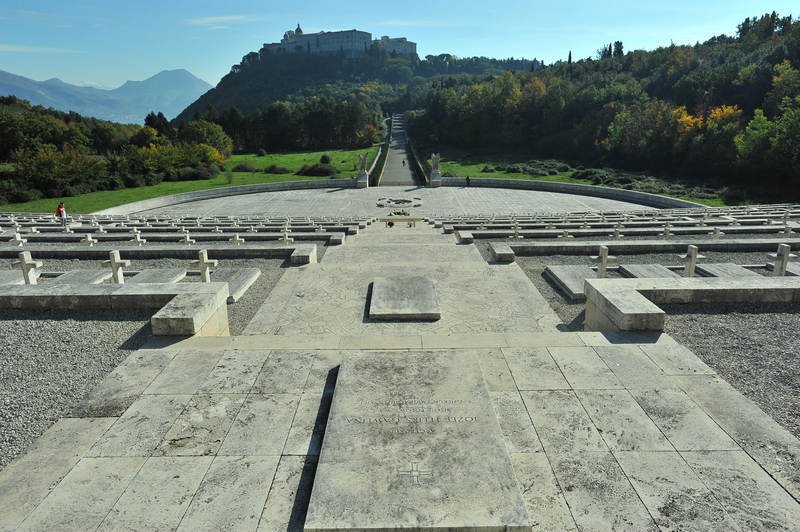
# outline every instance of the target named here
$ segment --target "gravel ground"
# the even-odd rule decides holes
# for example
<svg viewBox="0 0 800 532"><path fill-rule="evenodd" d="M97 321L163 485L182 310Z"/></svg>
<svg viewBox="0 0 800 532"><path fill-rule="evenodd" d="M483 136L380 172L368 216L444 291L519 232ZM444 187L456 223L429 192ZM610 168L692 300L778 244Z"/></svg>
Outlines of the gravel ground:
<svg viewBox="0 0 800 532"><path fill-rule="evenodd" d="M150 334L149 319L150 313L146 311L63 311L59 310L28 312L2 310L0 314L0 410L0 469L24 450L55 421L65 415L111 371L133 351L143 344Z"/></svg>
<svg viewBox="0 0 800 532"><path fill-rule="evenodd" d="M0 310L0 426L0 469L22 452L53 423L67 413L133 350L141 346L150 334L149 319L154 311L66 311L35 312ZM261 269L262 274L237 303L228 306L231 335L240 334L257 312L288 266L283 259L222 259L217 267L235 268L254 267ZM63 260L45 260L44 271L66 271L76 269L108 269L99 261ZM196 269L188 260L174 259L133 260L129 270L153 268L177 268ZM0 260L0 269L16 269L11 260ZM199 276L188 276L184 282L199 282Z"/></svg>
<svg viewBox="0 0 800 532"><path fill-rule="evenodd" d="M665 332L690 349L744 395L752 400L775 420L796 436L800 437L800 363L798 336L800 329L800 307L783 304L715 304L711 305L659 305L666 313ZM517 257L517 263L531 280L563 322L561 329L567 331L583 331L584 303L570 304L541 274L547 264L576 264L593 265L589 257L575 256L548 256L544 257ZM733 262L739 264L758 264L766 262L763 253L734 253L706 252L707 262ZM622 263L657 263L665 265L681 265L680 258L670 254L643 254L618 257ZM488 248L481 251L488 257Z"/></svg>
<svg viewBox="0 0 800 532"><path fill-rule="evenodd" d="M661 305L666 312L665 331L686 346L730 383L794 435L800 439L800 354L798 338L800 327L800 310L797 305L771 304L719 304L715 305Z"/></svg>

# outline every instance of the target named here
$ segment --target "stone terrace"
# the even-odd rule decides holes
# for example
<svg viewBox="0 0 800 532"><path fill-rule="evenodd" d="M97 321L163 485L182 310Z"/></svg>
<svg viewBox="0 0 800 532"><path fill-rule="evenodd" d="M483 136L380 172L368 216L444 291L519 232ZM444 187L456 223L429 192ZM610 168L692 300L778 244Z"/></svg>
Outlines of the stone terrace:
<svg viewBox="0 0 800 532"><path fill-rule="evenodd" d="M358 228L338 244L329 240L321 261L288 268L240 335L158 337L130 355L94 391L0 473L0 530L172 529L311 530L797 530L800 519L800 442L689 350L665 334L614 331L561 332L561 320L514 260L519 251L549 242L576 245L579 236L556 238L565 231L626 231L624 244L632 243L637 230L714 232L714 226L763 228L744 235L781 241L790 239L800 208L786 205L743 209L577 213L549 217L533 208L529 217L503 212L457 219L430 212L427 224L390 216L395 227L369 217L349 224L345 218L329 221L341 233ZM9 243L0 246L0 253L31 250L35 260L65 247L90 251L89 243L56 242L63 230L54 227L49 242L13 242L28 237L23 228L46 221L0 216ZM209 228L243 222L178 220L159 214L157 220L136 219L141 233L185 235L182 224L208 226L187 230L190 237L221 234ZM252 233L284 239L252 247L255 254L286 247L285 219ZM479 239L484 231L511 260L486 260L463 233ZM393 311L389 321L369 318L376 296ZM168 242L165 253L199 249L199 244ZM685 235L667 235L657 241L686 248ZM109 217L102 225L125 224L125 239L133 239L128 220ZM324 220L314 219L307 232L317 237ZM409 319L419 308L437 309L420 319ZM245 249L243 244L224 242L222 250ZM130 253L163 243L126 246ZM603 243L589 239L578 255ZM363 194L364 206L375 200L370 193ZM198 205L187 204L182 212L197 211ZM80 221L81 233L94 222Z"/></svg>

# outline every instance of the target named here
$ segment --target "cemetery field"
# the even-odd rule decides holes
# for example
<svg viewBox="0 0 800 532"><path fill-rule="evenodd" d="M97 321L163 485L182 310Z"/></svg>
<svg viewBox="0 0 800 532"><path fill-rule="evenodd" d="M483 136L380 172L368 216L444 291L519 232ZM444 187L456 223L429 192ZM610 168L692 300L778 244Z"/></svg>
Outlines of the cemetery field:
<svg viewBox="0 0 800 532"><path fill-rule="evenodd" d="M691 201L714 207L727 205L722 187L710 185L687 184L653 176L619 171L607 168L587 168L552 159L541 160L527 159L523 156L511 154L487 155L474 154L461 150L448 148L442 152L441 171L444 176L480 178L513 179L549 181L585 185L605 186L657 194Z"/></svg>
<svg viewBox="0 0 800 532"><path fill-rule="evenodd" d="M368 165L377 153L377 147L356 150L337 150L276 154L272 154L260 157L256 155L232 155L226 163L226 170L245 162L260 170L272 165L288 168L292 173L280 174L263 173L263 171L249 172L230 172L231 182L224 171L212 179L189 181L165 181L156 185L107 191L99 191L66 198L49 198L20 203L1 205L2 210L9 212L53 212L59 200L65 201L68 214L83 214L133 202L169 195L232 186L251 185L278 182L325 179L330 177L299 176L294 173L304 165L317 163L322 155L326 153L331 157L332 163L343 172L336 177L349 177L356 174L352 169L357 162L357 155L368 153Z"/></svg>

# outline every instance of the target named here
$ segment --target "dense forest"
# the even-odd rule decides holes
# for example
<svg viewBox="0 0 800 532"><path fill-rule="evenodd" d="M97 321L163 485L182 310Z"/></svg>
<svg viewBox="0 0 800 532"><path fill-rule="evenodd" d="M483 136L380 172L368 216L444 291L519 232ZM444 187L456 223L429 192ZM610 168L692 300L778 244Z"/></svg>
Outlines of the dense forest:
<svg viewBox="0 0 800 532"><path fill-rule="evenodd" d="M144 127L120 124L31 105L14 97L0 97L0 163L13 163L0 167L0 204L27 201L45 197L61 197L96 191L155 184L165 180L207 179L219 173L227 155L231 154L232 142L219 125L203 120L189 121L176 130L161 113L146 116Z"/></svg>
<svg viewBox="0 0 800 532"><path fill-rule="evenodd" d="M714 178L737 184L771 187L785 194L790 187L797 198L800 186L800 22L774 13L744 20L735 37L719 36L693 46L669 46L650 51L625 52L621 41L600 48L596 57L572 62L571 52L567 60L533 72L506 72L488 79L445 83L427 93L423 112L412 124L412 133L429 149L455 146L485 153L509 151L540 157L554 157L592 164L668 173L704 179Z"/></svg>

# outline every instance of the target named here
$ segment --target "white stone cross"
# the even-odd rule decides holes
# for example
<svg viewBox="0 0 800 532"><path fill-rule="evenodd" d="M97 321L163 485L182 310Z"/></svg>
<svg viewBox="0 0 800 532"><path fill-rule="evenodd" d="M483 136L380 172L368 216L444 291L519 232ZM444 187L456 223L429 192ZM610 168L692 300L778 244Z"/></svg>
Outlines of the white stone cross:
<svg viewBox="0 0 800 532"><path fill-rule="evenodd" d="M787 244L780 244L778 247L777 252L773 254L768 254L768 257L775 260L773 271L773 276L783 276L785 275L789 260L797 256L791 253L791 247Z"/></svg>
<svg viewBox="0 0 800 532"><path fill-rule="evenodd" d="M698 261L705 258L705 256L699 254L699 248L693 245L689 245L687 249L687 253L684 255L678 255L686 262L685 273L684 271L686 277L694 277L696 265Z"/></svg>
<svg viewBox="0 0 800 532"><path fill-rule="evenodd" d="M187 232L183 234L183 239L179 242L184 243L190 245L195 243L196 241L195 240L190 238L190 234Z"/></svg>
<svg viewBox="0 0 800 532"><path fill-rule="evenodd" d="M667 222L664 227L664 232L663 230L662 237L665 238L669 238L669 237L674 235L675 234L671 232L671 223Z"/></svg>
<svg viewBox="0 0 800 532"><path fill-rule="evenodd" d="M725 233L721 231L719 226L715 226L712 232L709 233L710 236L711 234L714 238L718 238L724 235Z"/></svg>
<svg viewBox="0 0 800 532"><path fill-rule="evenodd" d="M141 236L140 232L138 230L134 232L134 238L130 241L136 244L137 246L141 246L148 241L146 239L142 239Z"/></svg>
<svg viewBox="0 0 800 532"><path fill-rule="evenodd" d="M618 222L615 224L613 233L611 237L617 240L623 238L624 236L621 232L622 224Z"/></svg>
<svg viewBox="0 0 800 532"><path fill-rule="evenodd" d="M785 236L789 236L794 233L794 232L788 224L785 224L783 230L780 234L781 234Z"/></svg>
<svg viewBox="0 0 800 532"><path fill-rule="evenodd" d="M69 225L67 224L65 224L63 230L64 233L73 233L73 232Z"/></svg>
<svg viewBox="0 0 800 532"><path fill-rule="evenodd" d="M240 245L245 242L245 240L241 238L240 239L239 233L234 233L234 234L233 238L229 239L229 242L233 243L235 245Z"/></svg>
<svg viewBox="0 0 800 532"><path fill-rule="evenodd" d="M29 234L39 234L40 232L37 227L33 226L29 228Z"/></svg>
<svg viewBox="0 0 800 532"><path fill-rule="evenodd" d="M247 232L252 233L256 233L257 231L256 227L252 225L251 225L247 231Z"/></svg>
<svg viewBox="0 0 800 532"><path fill-rule="evenodd" d="M124 284L124 277L123 268L130 266L131 262L130 260L121 260L120 255L118 250L109 251L109 260L103 262L103 264L109 264L112 270L112 279L117 284Z"/></svg>
<svg viewBox="0 0 800 532"><path fill-rule="evenodd" d="M209 260L208 257L207 250L203 249L198 252L198 260L192 262L192 264L198 264L200 269L201 281L205 283L211 283L210 276L211 268L216 267L218 263L218 260Z"/></svg>
<svg viewBox="0 0 800 532"><path fill-rule="evenodd" d="M21 247L23 244L27 243L27 239L22 238L22 237L19 232L15 232L14 237L9 242Z"/></svg>
<svg viewBox="0 0 800 532"><path fill-rule="evenodd" d="M570 234L568 230L564 229L557 237L558 238L574 238L574 236Z"/></svg>
<svg viewBox="0 0 800 532"><path fill-rule="evenodd" d="M605 278L607 275L607 268L609 261L617 260L615 256L608 256L608 247L603 245L599 246L599 247L599 254L596 256L591 256L592 261L598 264L597 269L597 274L598 278Z"/></svg>
<svg viewBox="0 0 800 532"><path fill-rule="evenodd" d="M284 226L283 228L282 235L282 239L281 239L284 245L288 245L288 244L293 242L295 240L289 236L290 233L288 221Z"/></svg>
<svg viewBox="0 0 800 532"><path fill-rule="evenodd" d="M518 239L520 239L524 237L519 233L520 227L518 220L515 217L513 220L513 226L514 232L511 238Z"/></svg>
<svg viewBox="0 0 800 532"><path fill-rule="evenodd" d="M222 230L218 227L220 226L215 226L212 232L217 233L222 233Z"/></svg>
<svg viewBox="0 0 800 532"><path fill-rule="evenodd" d="M24 280L26 285L36 285L37 281L38 273L37 269L42 267L42 262L33 260L29 251L19 252L19 260L14 262L16 264L20 264L23 274Z"/></svg>
<svg viewBox="0 0 800 532"><path fill-rule="evenodd" d="M326 232L326 228L321 225L317 225L315 229L315 232Z"/></svg>
<svg viewBox="0 0 800 532"><path fill-rule="evenodd" d="M80 241L89 245L89 247L93 247L94 244L98 242L98 240L93 238L91 234L92 233L87 233L83 239Z"/></svg>

